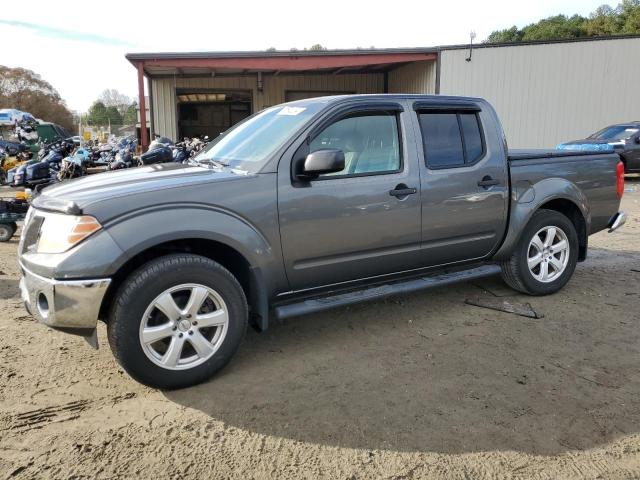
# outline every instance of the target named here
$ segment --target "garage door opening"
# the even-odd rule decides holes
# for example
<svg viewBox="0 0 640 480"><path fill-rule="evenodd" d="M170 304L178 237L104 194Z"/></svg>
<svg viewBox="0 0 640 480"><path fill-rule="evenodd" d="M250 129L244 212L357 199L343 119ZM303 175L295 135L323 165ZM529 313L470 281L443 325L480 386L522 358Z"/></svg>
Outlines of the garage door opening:
<svg viewBox="0 0 640 480"><path fill-rule="evenodd" d="M179 138L190 137L205 137L214 138L238 122L251 115L252 111L252 97L250 91L177 91L178 105L178 128Z"/></svg>

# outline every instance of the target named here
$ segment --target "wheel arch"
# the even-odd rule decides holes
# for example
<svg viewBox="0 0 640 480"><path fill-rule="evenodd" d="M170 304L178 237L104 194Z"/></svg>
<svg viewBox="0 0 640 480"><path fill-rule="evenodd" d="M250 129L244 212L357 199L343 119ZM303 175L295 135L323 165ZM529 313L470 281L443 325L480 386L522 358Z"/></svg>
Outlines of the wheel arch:
<svg viewBox="0 0 640 480"><path fill-rule="evenodd" d="M577 205L569 199L563 198L556 198L541 205L536 211L543 209L556 211L562 214L571 220L576 230L578 236L579 248L578 261L584 261L586 258L588 241L587 226L586 219Z"/></svg>
<svg viewBox="0 0 640 480"><path fill-rule="evenodd" d="M251 325L259 331L265 330L268 326L268 297L267 288L260 268L252 265L243 253L224 242L207 238L195 237L189 237L158 242L141 249L120 265L112 276L112 281L106 293L101 306L99 318L106 322L115 296L123 281L127 278L137 269L148 262L166 255L178 253L189 253L203 256L217 262L232 273L240 284L248 301Z"/></svg>
<svg viewBox="0 0 640 480"><path fill-rule="evenodd" d="M520 239L523 231L533 215L541 209L555 210L569 218L575 227L578 235L579 245L578 261L586 260L588 245L588 234L591 224L589 205L586 197L580 188L568 180L557 178L549 178L521 191L514 192L517 199L512 202L507 234L502 245L495 254L494 258L501 261L509 258Z"/></svg>

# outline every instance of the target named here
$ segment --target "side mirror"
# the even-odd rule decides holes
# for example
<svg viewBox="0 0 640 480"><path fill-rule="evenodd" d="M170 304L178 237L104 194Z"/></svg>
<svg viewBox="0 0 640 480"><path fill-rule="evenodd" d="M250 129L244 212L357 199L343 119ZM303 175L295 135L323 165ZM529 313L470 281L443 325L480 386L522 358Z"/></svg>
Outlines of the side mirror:
<svg viewBox="0 0 640 480"><path fill-rule="evenodd" d="M639 136L635 138L635 142L636 144L640 144L640 136Z"/></svg>
<svg viewBox="0 0 640 480"><path fill-rule="evenodd" d="M323 149L311 153L306 157L301 171L297 176L302 179L307 180L312 180L323 174L333 173L342 171L345 167L345 157L343 151L335 149Z"/></svg>

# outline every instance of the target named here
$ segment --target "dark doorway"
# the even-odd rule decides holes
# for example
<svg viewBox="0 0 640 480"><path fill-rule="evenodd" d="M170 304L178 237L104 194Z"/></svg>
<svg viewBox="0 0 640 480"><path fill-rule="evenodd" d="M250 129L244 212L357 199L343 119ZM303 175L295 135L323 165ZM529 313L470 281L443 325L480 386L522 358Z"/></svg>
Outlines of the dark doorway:
<svg viewBox="0 0 640 480"><path fill-rule="evenodd" d="M210 138L214 138L235 124L252 114L251 99L251 91L177 91L178 105L178 126L179 138L190 137L202 137L206 135Z"/></svg>

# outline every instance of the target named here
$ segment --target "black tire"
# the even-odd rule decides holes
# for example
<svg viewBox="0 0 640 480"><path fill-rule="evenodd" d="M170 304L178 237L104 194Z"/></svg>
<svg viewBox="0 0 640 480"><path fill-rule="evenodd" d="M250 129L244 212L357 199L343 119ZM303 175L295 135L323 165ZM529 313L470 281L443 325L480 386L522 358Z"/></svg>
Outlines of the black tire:
<svg viewBox="0 0 640 480"><path fill-rule="evenodd" d="M175 389L191 386L207 380L226 365L238 349L246 332L248 320L248 310L245 295L239 283L231 273L219 264L205 257L189 254L171 254L148 262L135 271L121 284L112 303L107 325L108 339L112 352L119 363L131 377L148 386L163 389ZM151 361L142 346L140 336L141 321L147 309L160 294L173 287L186 283L203 285L216 291L223 300L227 308L228 322L225 336L215 353L203 363L188 369L174 370L164 368Z"/></svg>
<svg viewBox="0 0 640 480"><path fill-rule="evenodd" d="M6 242L10 240L15 232L16 229L14 228L12 224L6 223L0 223L0 242Z"/></svg>
<svg viewBox="0 0 640 480"><path fill-rule="evenodd" d="M539 209L532 217L524 229L520 239L511 256L508 260L501 262L503 280L513 289L526 294L539 296L555 293L565 286L573 274L577 263L579 248L578 236L574 225L571 220L564 215L556 211L544 209ZM528 266L529 249L530 243L534 237L541 229L552 226L561 229L565 234L569 243L568 261L563 271L556 279L547 283L542 282L535 278Z"/></svg>

